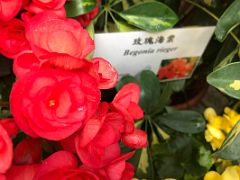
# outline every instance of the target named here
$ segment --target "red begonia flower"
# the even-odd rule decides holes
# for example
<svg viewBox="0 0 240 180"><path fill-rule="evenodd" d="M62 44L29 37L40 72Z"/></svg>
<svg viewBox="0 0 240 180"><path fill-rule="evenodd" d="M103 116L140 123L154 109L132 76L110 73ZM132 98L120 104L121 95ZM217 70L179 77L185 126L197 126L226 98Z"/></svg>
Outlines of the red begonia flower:
<svg viewBox="0 0 240 180"><path fill-rule="evenodd" d="M51 64L59 68L70 70L74 70L79 69L83 70L85 69L89 69L89 68L91 65L92 64L88 61L84 59L81 59L67 55L68 54L51 53L47 55L47 58L48 59L40 61L44 64Z"/></svg>
<svg viewBox="0 0 240 180"><path fill-rule="evenodd" d="M7 132L10 138L11 137L17 135L17 134L19 130L19 129L13 118L6 118L8 119L4 119L0 120L0 123Z"/></svg>
<svg viewBox="0 0 240 180"><path fill-rule="evenodd" d="M41 6L36 5L38 4L32 3L30 5L25 7L25 9L28 11L23 13L24 15L20 16L24 19L23 20L27 22L30 19L35 15L43 12L48 12L46 11L53 13L59 17L61 18L65 18L66 16L66 12L64 8L65 7L62 7L58 9L53 9Z"/></svg>
<svg viewBox="0 0 240 180"><path fill-rule="evenodd" d="M95 169L96 174L100 177L101 180L130 180L133 178L134 174L134 168L131 164L126 162L126 160L130 159L134 154L135 152L133 151L128 153L120 155L115 159L104 167L103 167L100 169Z"/></svg>
<svg viewBox="0 0 240 180"><path fill-rule="evenodd" d="M14 16L16 16L20 9L21 9L22 5L22 0L0 0L0 20L7 21L11 20Z"/></svg>
<svg viewBox="0 0 240 180"><path fill-rule="evenodd" d="M139 129L133 129L135 130L131 133L126 133L122 136L122 140L125 145L131 148L142 148L147 146L147 136L146 132Z"/></svg>
<svg viewBox="0 0 240 180"><path fill-rule="evenodd" d="M109 105L106 103L101 103L99 106L97 111L93 117L86 121L83 128L78 134L77 146L80 147L85 147L88 143L92 141L93 139L97 134L100 130L104 122L106 115L108 111Z"/></svg>
<svg viewBox="0 0 240 180"><path fill-rule="evenodd" d="M25 29L24 24L21 20L17 19L12 19L12 20L5 22L0 22L1 23L0 28L0 35L1 33L0 40L0 53L1 53L5 56L12 59L19 53L24 50L30 49L29 43L28 42L25 36Z"/></svg>
<svg viewBox="0 0 240 180"><path fill-rule="evenodd" d="M40 166L40 164L31 164L29 165L15 165L11 166L11 167L6 174L7 179L10 180L32 180L38 170Z"/></svg>
<svg viewBox="0 0 240 180"><path fill-rule="evenodd" d="M65 62L67 62L63 60L68 57L67 56L74 57L74 61L79 58L79 63L82 64L82 60L94 49L94 42L89 35L87 31L83 29L79 23L75 20L66 18L62 19L57 16L53 13L49 12L40 13L35 16L27 23L26 30L26 36L29 41L34 53L41 60L47 60L50 56L51 60L54 56L58 58L58 61L53 61L54 65L58 66L60 65L66 69L73 69L76 64L75 62L73 66L69 67L70 63L67 64L67 66L64 66ZM72 59L68 58L68 62Z"/></svg>
<svg viewBox="0 0 240 180"><path fill-rule="evenodd" d="M99 84L98 87L101 89L107 89L112 88L116 85L118 78L118 73L117 71L109 62L102 58L94 58L91 60L92 64L92 69L93 73L90 75L93 75L97 80Z"/></svg>
<svg viewBox="0 0 240 180"><path fill-rule="evenodd" d="M64 3L65 5L66 0L47 0L49 1L41 0L33 0L31 3L24 7L28 12L24 12L22 15L23 20L27 22L29 22L27 21L36 14L43 12L50 11L55 14L59 17L64 18L66 17L66 12L64 8Z"/></svg>
<svg viewBox="0 0 240 180"><path fill-rule="evenodd" d="M120 154L119 143L120 138L121 140L121 135L124 130L124 125L125 121L123 117L119 113L113 112L108 112L109 108L108 104L104 102L100 105L98 110L96 114L85 123L83 128L77 134L75 141L77 153L84 165L94 168L99 168L105 166L109 162L115 158Z"/></svg>
<svg viewBox="0 0 240 180"><path fill-rule="evenodd" d="M115 133L114 136L115 134L115 139L117 140L121 139L121 136L125 129L125 120L122 115L116 112L109 112L106 116L105 123L109 125L113 128Z"/></svg>
<svg viewBox="0 0 240 180"><path fill-rule="evenodd" d="M87 119L93 115L97 109L100 98L100 92L98 88L95 79L83 72L76 73L67 71L62 71L55 69L50 69L46 68L38 71L29 73L25 76L16 81L16 82L13 86L10 98L10 104L11 110L16 122L25 133L33 137L42 137L51 140L60 140L69 136L79 129L82 125L83 121Z"/></svg>
<svg viewBox="0 0 240 180"><path fill-rule="evenodd" d="M23 51L16 56L14 60L13 67L13 71L17 78L20 78L27 74L27 73L36 71L40 69L40 63L36 56L29 50L25 50L27 51Z"/></svg>
<svg viewBox="0 0 240 180"><path fill-rule="evenodd" d="M40 139L36 139L28 138L23 140L18 143L14 150L14 154L13 161L15 165L20 164L31 164L40 163L41 160L42 150L41 144L39 140Z"/></svg>
<svg viewBox="0 0 240 180"><path fill-rule="evenodd" d="M118 143L112 144L107 146L103 148L104 147L93 146L95 145L90 143L86 147L82 148L79 148L76 143L76 147L77 153L79 157L83 164L89 167L94 168L100 168L105 166L115 159L120 155L120 147ZM110 134L109 136L111 136Z"/></svg>
<svg viewBox="0 0 240 180"><path fill-rule="evenodd" d="M11 165L12 161L13 153L12 141L7 132L0 123L0 174L4 174L8 169Z"/></svg>
<svg viewBox="0 0 240 180"><path fill-rule="evenodd" d="M41 179L50 180L56 179L58 180L71 179L92 180L99 180L99 178L91 171L86 168L78 167L78 163L77 159L72 153L65 151L58 151L43 161L41 166L39 170L33 179L34 180L43 180Z"/></svg>
<svg viewBox="0 0 240 180"><path fill-rule="evenodd" d="M131 164L126 162L124 171L123 171L122 175L121 180L132 180L134 176L134 166Z"/></svg>
<svg viewBox="0 0 240 180"><path fill-rule="evenodd" d="M129 106L131 102L137 104L139 102L140 94L140 88L137 84L133 83L129 83L125 85L119 90L119 91L116 95L113 101L113 103L117 103L121 105L127 109Z"/></svg>
<svg viewBox="0 0 240 180"><path fill-rule="evenodd" d="M140 88L137 84L133 83L129 83L125 85L124 85L116 95L114 99L111 104L114 108L115 109L123 115L126 120L126 124L125 131L128 133L132 132L134 129L134 119L139 119L143 117L143 112L141 108L138 104L140 96Z"/></svg>
<svg viewBox="0 0 240 180"><path fill-rule="evenodd" d="M48 1L44 0L33 0L32 3L34 3L39 6L48 8L53 9L58 9L63 7L66 1L67 0L46 0Z"/></svg>

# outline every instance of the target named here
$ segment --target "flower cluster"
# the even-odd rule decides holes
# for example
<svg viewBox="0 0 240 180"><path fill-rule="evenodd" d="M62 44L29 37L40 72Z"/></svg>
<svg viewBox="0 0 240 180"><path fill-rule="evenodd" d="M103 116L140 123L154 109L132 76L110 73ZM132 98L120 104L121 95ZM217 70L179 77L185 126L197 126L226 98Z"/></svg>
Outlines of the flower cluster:
<svg viewBox="0 0 240 180"><path fill-rule="evenodd" d="M237 122L240 120L240 114L239 114L234 110L228 107L227 106L224 110L224 114L221 116L216 114L216 111L212 108L207 108L204 113L204 115L206 119L208 122L206 126L207 127L205 131L205 138L208 143L209 141L211 145L213 150L219 149L224 141L226 136Z"/></svg>
<svg viewBox="0 0 240 180"><path fill-rule="evenodd" d="M204 177L204 180L233 180L240 179L240 166L238 165L235 165L227 167L221 175L217 172L213 171L209 171Z"/></svg>
<svg viewBox="0 0 240 180"><path fill-rule="evenodd" d="M143 117L143 112L139 105L140 89L138 85L130 83L122 87L111 103L101 101L101 89L113 88L117 82L118 74L116 70L109 62L102 58L94 58L88 61L87 57L94 49L94 42L87 32L77 20L67 18L64 8L65 0L26 0L0 1L0 53L13 60L13 70L17 79L13 86L10 97L10 107L13 118L0 121L0 179L75 179L112 180L124 180L131 179L134 175L134 167L126 161L134 155L134 150L124 154L121 153L120 142L132 149L147 147L147 136L145 132L135 128L134 121ZM44 143L51 141L58 145L57 149L46 158L42 158ZM13 150L12 139L21 129L28 137L19 142ZM18 13L22 19L14 18Z"/></svg>

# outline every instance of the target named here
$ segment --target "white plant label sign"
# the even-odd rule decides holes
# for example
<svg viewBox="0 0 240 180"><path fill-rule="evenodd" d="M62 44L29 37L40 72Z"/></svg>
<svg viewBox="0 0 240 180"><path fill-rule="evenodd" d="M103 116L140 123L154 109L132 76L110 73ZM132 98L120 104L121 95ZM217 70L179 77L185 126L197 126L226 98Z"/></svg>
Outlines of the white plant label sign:
<svg viewBox="0 0 240 180"><path fill-rule="evenodd" d="M161 78L170 80L190 77L197 64L199 57L201 57L209 41L213 34L215 27L211 26L206 27L193 27L172 29L157 33L152 33L140 31L113 33L100 33L95 35L95 45L96 47L94 57L102 57L109 61L118 71L120 75L129 74L134 75L144 69L150 69L156 73L158 73L160 68L161 70L169 73L168 77ZM178 67L187 65L186 75L181 74L180 70L176 70L177 65ZM177 75L173 76L174 66ZM192 67L189 69L189 62ZM184 67L180 69L183 71Z"/></svg>

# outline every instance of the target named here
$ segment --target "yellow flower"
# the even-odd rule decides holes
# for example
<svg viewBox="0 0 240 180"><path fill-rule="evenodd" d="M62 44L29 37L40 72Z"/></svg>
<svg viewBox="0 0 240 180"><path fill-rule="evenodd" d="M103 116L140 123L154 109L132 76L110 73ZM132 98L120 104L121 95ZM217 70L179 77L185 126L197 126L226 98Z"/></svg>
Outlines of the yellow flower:
<svg viewBox="0 0 240 180"><path fill-rule="evenodd" d="M214 150L219 149L222 144L225 138L225 136L222 132L222 131L216 128L209 124L208 123L207 128L205 131L205 138L207 142L210 142L213 149Z"/></svg>
<svg viewBox="0 0 240 180"><path fill-rule="evenodd" d="M213 149L214 150L219 149L222 144L225 138L225 136L240 119L240 114L239 114L234 110L228 107L227 106L224 110L225 115L224 113L222 116L217 115L216 111L212 108L207 108L204 112L204 116L208 122L206 127L207 127L205 131L205 138L208 143L209 141Z"/></svg>
<svg viewBox="0 0 240 180"><path fill-rule="evenodd" d="M228 120L232 128L240 119L240 114L238 114L235 110L231 109L228 107L227 106L224 110L225 114L225 116Z"/></svg>
<svg viewBox="0 0 240 180"><path fill-rule="evenodd" d="M223 180L223 179L220 174L214 171L210 171L204 176L204 180Z"/></svg>
<svg viewBox="0 0 240 180"><path fill-rule="evenodd" d="M204 180L240 180L240 166L234 165L236 166L230 166L226 168L224 172L223 172L221 176L220 174L214 171L210 171L204 176Z"/></svg>

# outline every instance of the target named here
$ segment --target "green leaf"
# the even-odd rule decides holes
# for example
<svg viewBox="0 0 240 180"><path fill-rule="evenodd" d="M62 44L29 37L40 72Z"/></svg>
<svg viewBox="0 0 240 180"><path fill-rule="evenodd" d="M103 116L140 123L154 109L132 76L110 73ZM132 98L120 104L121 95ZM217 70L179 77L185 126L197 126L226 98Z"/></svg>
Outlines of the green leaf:
<svg viewBox="0 0 240 180"><path fill-rule="evenodd" d="M213 157L212 159L211 151L206 149L204 146L200 146L198 150L199 157L198 160L199 165L201 165L201 166L206 168L208 170L210 169L214 162Z"/></svg>
<svg viewBox="0 0 240 180"><path fill-rule="evenodd" d="M198 133L204 131L205 125L205 121L201 114L197 112L193 111L183 110L185 111L177 111L160 116L156 119L156 123L162 123L174 130L184 133Z"/></svg>
<svg viewBox="0 0 240 180"><path fill-rule="evenodd" d="M135 28L134 28L131 26L125 23L118 21L115 19L114 22L115 23L117 28L119 31L120 32L127 32L134 31L137 29Z"/></svg>
<svg viewBox="0 0 240 180"><path fill-rule="evenodd" d="M231 62L232 62L232 61L235 56L237 52L237 48L235 49L226 56L214 69L216 70L217 69L223 67Z"/></svg>
<svg viewBox="0 0 240 180"><path fill-rule="evenodd" d="M239 147L240 141L240 121L238 121L238 122L233 128L227 136L220 149L215 153L213 154L224 159L231 160L240 160L240 145Z"/></svg>
<svg viewBox="0 0 240 180"><path fill-rule="evenodd" d="M142 151L142 149L137 149L135 153L129 160L130 163L135 167L137 167L139 163ZM127 153L125 152L123 151L123 153ZM137 171L137 169L134 170Z"/></svg>
<svg viewBox="0 0 240 180"><path fill-rule="evenodd" d="M166 140L170 139L170 135L167 133L162 129L161 128L160 126L153 121L153 124L155 129L154 130L156 134L164 140Z"/></svg>
<svg viewBox="0 0 240 180"><path fill-rule="evenodd" d="M148 70L145 70L141 72L136 77L136 78L141 89L140 97L140 101L139 103L140 105L143 109L145 113L149 114L154 111L158 107L160 100L160 86L159 81L156 76L152 71Z"/></svg>
<svg viewBox="0 0 240 180"><path fill-rule="evenodd" d="M118 14L130 24L147 31L159 32L172 27L177 23L178 19L177 15L170 8L164 4L159 2L147 2L143 3L140 3L136 5L132 6L128 9Z"/></svg>
<svg viewBox="0 0 240 180"><path fill-rule="evenodd" d="M141 151L141 153L137 168L137 173L136 171L137 176L138 176L146 178L148 173L149 163L148 157L147 148L143 148Z"/></svg>
<svg viewBox="0 0 240 180"><path fill-rule="evenodd" d="M194 176L190 174L184 174L184 180L199 180L199 177L198 176Z"/></svg>
<svg viewBox="0 0 240 180"><path fill-rule="evenodd" d="M232 97L239 99L240 99L240 73L239 68L240 70L240 62L234 62L236 63L231 63L221 68L220 68L208 75L207 79L208 83L217 88L221 91L227 94Z"/></svg>
<svg viewBox="0 0 240 180"><path fill-rule="evenodd" d="M130 75L126 75L122 77L118 82L116 86L116 87L118 91L126 84L132 82L137 83L137 80L135 79L136 78Z"/></svg>
<svg viewBox="0 0 240 180"><path fill-rule="evenodd" d="M184 174L184 170L178 162L174 156L164 156L160 158L154 163L156 167L158 175L161 179L170 178L172 178L181 179L181 178Z"/></svg>
<svg viewBox="0 0 240 180"><path fill-rule="evenodd" d="M223 41L226 37L228 33L232 31L234 28L240 24L240 0L236 0L228 7L220 18L218 22L215 30L215 34L217 38L219 41Z"/></svg>
<svg viewBox="0 0 240 180"><path fill-rule="evenodd" d="M124 10L128 9L129 7L128 0L122 0L122 5Z"/></svg>
<svg viewBox="0 0 240 180"><path fill-rule="evenodd" d="M232 62L233 58L232 60L232 56L231 54L233 53L234 49L238 49L236 47L237 43L236 42L232 37L228 36L224 41L221 46L221 49L220 50L218 49L217 55L214 61L213 67L214 65L214 70L215 70L231 62Z"/></svg>
<svg viewBox="0 0 240 180"><path fill-rule="evenodd" d="M148 161L149 166L148 169L148 179L154 179L155 175L153 164L152 156L151 155L151 151L148 145L147 149Z"/></svg>
<svg viewBox="0 0 240 180"><path fill-rule="evenodd" d="M173 93L171 85L167 82L168 83L164 86L163 91L162 90L159 100L160 98L159 104L157 109L157 113L163 112L162 111L166 106L169 102L172 94ZM154 113L156 113L155 111Z"/></svg>
<svg viewBox="0 0 240 180"><path fill-rule="evenodd" d="M174 92L178 92L182 90L183 90L184 86L186 82L185 78L184 80L180 80L172 81L168 82Z"/></svg>
<svg viewBox="0 0 240 180"><path fill-rule="evenodd" d="M68 0L65 5L64 7L66 11L67 15L67 17L74 17L85 14L89 12L95 8L97 4L97 0Z"/></svg>

